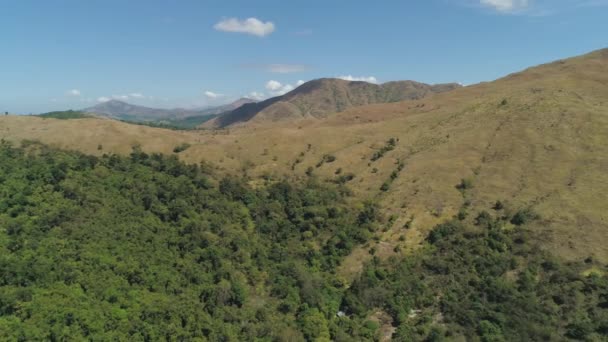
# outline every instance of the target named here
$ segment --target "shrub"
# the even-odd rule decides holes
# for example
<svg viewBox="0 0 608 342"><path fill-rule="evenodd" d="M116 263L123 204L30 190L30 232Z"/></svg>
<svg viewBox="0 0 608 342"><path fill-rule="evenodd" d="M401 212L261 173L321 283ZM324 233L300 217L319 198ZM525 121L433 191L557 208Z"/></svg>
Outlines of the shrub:
<svg viewBox="0 0 608 342"><path fill-rule="evenodd" d="M463 178L460 183L456 186L456 188L462 191L472 189L473 187L473 180L469 178Z"/></svg>
<svg viewBox="0 0 608 342"><path fill-rule="evenodd" d="M523 225L538 218L538 215L530 208L526 208L518 211L512 218L510 222L513 224L518 226Z"/></svg>
<svg viewBox="0 0 608 342"><path fill-rule="evenodd" d="M188 148L192 146L188 143L182 143L174 148L173 151L175 153L180 153L188 149Z"/></svg>
<svg viewBox="0 0 608 342"><path fill-rule="evenodd" d="M504 204L499 200L494 204L493 209L498 211L499 210L505 209L504 208Z"/></svg>
<svg viewBox="0 0 608 342"><path fill-rule="evenodd" d="M351 181L355 178L355 175L352 173L346 173L346 174L338 176L334 181L334 183L340 184L344 184Z"/></svg>
<svg viewBox="0 0 608 342"><path fill-rule="evenodd" d="M381 158L388 152L394 149L396 145L396 139L394 138L390 138L382 148L374 153L371 158L372 162L377 160Z"/></svg>

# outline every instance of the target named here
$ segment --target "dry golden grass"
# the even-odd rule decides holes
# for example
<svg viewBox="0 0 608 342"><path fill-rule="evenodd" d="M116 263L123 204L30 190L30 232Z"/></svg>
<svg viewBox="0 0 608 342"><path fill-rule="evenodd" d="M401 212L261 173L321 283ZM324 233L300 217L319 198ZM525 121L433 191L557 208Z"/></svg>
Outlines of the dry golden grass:
<svg viewBox="0 0 608 342"><path fill-rule="evenodd" d="M34 139L63 148L75 149L94 154L111 152L128 153L133 144L140 144L144 150L169 153L183 141L193 145L179 156L189 162L210 161L226 172L245 172L252 176L296 177L304 178L307 167L314 167L314 175L322 179L333 179L338 168L357 175L349 184L358 198L372 198L384 208L387 217L395 215L394 224L382 233L377 253L389 256L397 245L403 254L418 245L432 226L453 216L463 204L465 197L455 187L462 178L470 178L475 186L465 194L471 201L472 213L482 209L489 210L496 200L504 201L511 210L531 205L542 217L534 226L546 235L546 246L567 258L581 258L591 255L608 263L608 73L608 49L584 56L540 66L491 82L468 87L416 101L356 107L323 120L303 120L298 122L251 125L224 131L204 131L178 132L97 119L60 120L10 116L0 118L0 137L12 140ZM357 272L363 260L369 258L368 250L372 245L356 251L343 267L343 274L348 277ZM370 162L371 155L391 137L399 139L396 148L377 161ZM386 193L378 190L396 167L396 160L404 161L405 167ZM335 155L336 161L315 167L325 153ZM297 158L302 160L291 170ZM410 229L403 228L409 222Z"/></svg>

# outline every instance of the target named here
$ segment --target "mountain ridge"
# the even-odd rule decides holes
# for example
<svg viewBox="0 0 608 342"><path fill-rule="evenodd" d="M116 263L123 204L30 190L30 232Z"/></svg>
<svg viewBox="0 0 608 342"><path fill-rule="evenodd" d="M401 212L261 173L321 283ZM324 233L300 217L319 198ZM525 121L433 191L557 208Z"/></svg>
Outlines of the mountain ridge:
<svg viewBox="0 0 608 342"><path fill-rule="evenodd" d="M60 120L12 116L0 117L0 132L6 140L17 142L34 139L55 146L100 156L109 153L130 154L132 145L139 145L145 152L172 153L175 147L186 143L191 146L177 156L190 163L210 162L223 174L245 173L255 185L287 177L304 181L311 179L333 182L345 182L356 198L373 198L388 217L395 217L380 234L377 255L383 257L394 255L393 248L409 251L420 246L432 227L462 213L474 215L483 210L495 214L494 206L499 200L509 212L531 208L541 217L533 226L543 237L543 247L551 249L567 260L582 260L590 256L608 263L608 218L605 206L605 194L608 190L608 50L604 49L581 56L556 61L525 69L492 81L465 87L415 100L353 107L324 119L303 121L296 126L290 121L278 121L263 125L243 125L222 131L176 131L133 125L113 120ZM340 271L347 279L359 272L363 263L371 257L367 249L357 250L346 259Z"/></svg>
<svg viewBox="0 0 608 342"><path fill-rule="evenodd" d="M196 116L211 116L235 109L245 104L254 102L256 101L246 98L241 98L223 105L197 109L186 109L182 108L166 109L143 106L131 104L120 100L110 100L82 110L82 112L98 115L115 119L138 122L166 120L178 120Z"/></svg>
<svg viewBox="0 0 608 342"><path fill-rule="evenodd" d="M430 85L413 81L394 81L381 84L376 84L360 81L350 81L332 78L322 78L307 82L295 89L285 94L252 104L247 104L236 109L222 114L204 124L203 127L210 128L222 128L251 121L279 121L288 119L313 118L318 119L326 117L332 113L341 112L349 108L370 104L395 102L419 99L433 94L452 90L461 87L458 83L453 83Z"/></svg>

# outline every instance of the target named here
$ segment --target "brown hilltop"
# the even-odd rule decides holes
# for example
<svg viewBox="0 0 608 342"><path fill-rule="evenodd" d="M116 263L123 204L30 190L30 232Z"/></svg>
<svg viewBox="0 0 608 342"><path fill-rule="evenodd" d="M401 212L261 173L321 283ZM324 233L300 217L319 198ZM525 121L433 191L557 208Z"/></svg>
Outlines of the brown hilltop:
<svg viewBox="0 0 608 342"><path fill-rule="evenodd" d="M179 132L96 119L59 120L28 117L0 117L0 137L12 140L35 139L64 148L76 149L95 154L108 152L129 153L131 144L138 143L144 150L171 153L174 146L186 141L193 146L179 155L188 162L211 161L227 173L246 172L256 181L258 176L281 177L287 175L304 179L308 168L320 179L336 179L338 169L344 174L351 173L356 177L347 184L359 198L372 198L383 206L387 214L397 218L392 227L383 234L379 251L390 253L395 245L413 249L433 224L451 217L469 200L471 217L481 209L495 213L491 208L497 199L503 201L509 211L531 206L541 217L534 228L544 236L543 243L564 257L578 259L592 255L608 263L608 83L608 50L600 50L586 55L543 65L512 74L496 81L462 88L416 100L351 107L331 116L295 124L290 120L241 127L228 130ZM343 268L346 275L356 271L368 253L362 250L353 254ZM395 169L398 160L406 165L385 192L379 190ZM380 150L391 137L397 140L395 148L373 162L371 157ZM464 178L470 179L472 186L463 194L455 187ZM334 156L336 161L319 164L325 154Z"/></svg>
<svg viewBox="0 0 608 342"><path fill-rule="evenodd" d="M379 85L365 82L326 78L311 81L303 84L296 89L284 95L268 99L258 103L247 104L232 111L227 112L208 122L203 126L210 128L221 128L248 122L272 122L286 120L313 118L317 119L324 118L334 113L341 112L352 107L380 103L388 103L406 100L420 99L429 95L455 89L461 86L455 83L447 84L431 85L410 81L402 81L390 82Z"/></svg>

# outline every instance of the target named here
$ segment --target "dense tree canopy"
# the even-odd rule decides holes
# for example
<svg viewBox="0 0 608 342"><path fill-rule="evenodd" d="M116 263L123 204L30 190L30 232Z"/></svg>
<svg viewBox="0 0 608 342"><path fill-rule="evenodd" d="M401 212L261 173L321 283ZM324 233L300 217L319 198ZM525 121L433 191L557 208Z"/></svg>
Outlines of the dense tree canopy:
<svg viewBox="0 0 608 342"><path fill-rule="evenodd" d="M137 149L128 157L112 155L99 158L32 145L24 149L16 149L3 142L0 154L0 340L80 339L107 340L209 340L298 339L326 336L340 305L344 285L334 274L336 265L354 246L367 240L373 229L373 220L360 222L356 210L345 203L346 191L313 183L297 187L281 181L261 190L254 190L237 178L223 178L217 187L200 166L182 164L174 157L148 155ZM326 333L316 332L319 323L328 328Z"/></svg>
<svg viewBox="0 0 608 342"><path fill-rule="evenodd" d="M337 182L320 183L311 176L304 185L280 181L254 189L239 177L215 178L204 165L185 165L174 156L148 155L136 147L130 156L107 155L100 158L53 149L33 143L17 149L4 141L0 145L0 340L17 341L43 340L204 341L364 341L380 339L378 325L369 316L380 309L392 316L396 340L436 340L460 336L473 340L605 339L608 333L608 285L605 267L590 259L583 263L564 263L537 248L524 224L535 217L529 211L516 217L482 214L475 225L457 221L435 227L422 251L384 261L375 258L350 287L336 272L337 267L354 248L371 241L380 213L372 201L359 204L347 199L349 191Z"/></svg>

